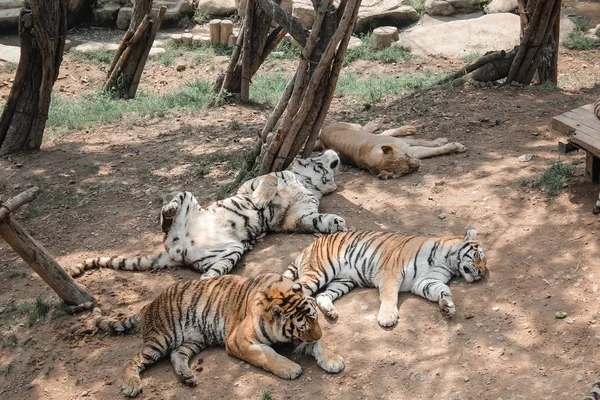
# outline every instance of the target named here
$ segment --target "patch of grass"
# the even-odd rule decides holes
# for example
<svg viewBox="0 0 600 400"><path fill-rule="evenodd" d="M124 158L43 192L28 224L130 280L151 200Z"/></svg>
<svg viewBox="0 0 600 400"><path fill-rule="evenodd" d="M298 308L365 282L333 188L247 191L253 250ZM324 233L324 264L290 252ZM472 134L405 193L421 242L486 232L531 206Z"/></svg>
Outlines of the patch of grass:
<svg viewBox="0 0 600 400"><path fill-rule="evenodd" d="M563 45L569 49L574 50L588 50L600 46L600 39L593 38L589 37L585 37L583 32L577 30L570 33L565 41L563 41Z"/></svg>
<svg viewBox="0 0 600 400"><path fill-rule="evenodd" d="M16 347L18 344L18 339L16 335L16 334L12 333L14 334L10 334L7 339L9 345ZM7 370L9 370L7 373L11 373L10 372L10 364L8 368L7 366Z"/></svg>
<svg viewBox="0 0 600 400"><path fill-rule="evenodd" d="M402 4L407 5L412 7L420 14L422 14L425 10L426 0L403 0Z"/></svg>
<svg viewBox="0 0 600 400"><path fill-rule="evenodd" d="M20 312L26 316L27 323L28 327L34 325L39 322L43 322L52 308L54 306L39 295L34 302L30 303L23 303L17 307Z"/></svg>
<svg viewBox="0 0 600 400"><path fill-rule="evenodd" d="M4 62L0 68L0 72L3 73L13 73L17 70L18 64L13 62Z"/></svg>
<svg viewBox="0 0 600 400"><path fill-rule="evenodd" d="M522 179L521 184L523 186L531 188L540 188L551 196L555 196L562 190L565 179L573 176L575 168L573 164L565 164L561 162L557 162L545 171L538 175L538 176Z"/></svg>
<svg viewBox="0 0 600 400"><path fill-rule="evenodd" d="M143 116L162 117L170 110L174 109L188 111L203 109L216 98L212 91L212 82L199 79L185 84L178 90L162 95L139 93L135 99L125 100L118 99L111 95L100 91L80 96L76 98L70 98L53 97L47 122L47 126L66 130L79 129L115 121L123 118L124 114L131 113Z"/></svg>
<svg viewBox="0 0 600 400"><path fill-rule="evenodd" d="M590 19L584 16L580 16L578 15L576 16L570 16L569 18L575 25L578 30L584 32L594 27Z"/></svg>
<svg viewBox="0 0 600 400"><path fill-rule="evenodd" d="M441 193L446 187L446 182L444 181L437 181L439 182L435 182L433 187L432 190L435 193Z"/></svg>
<svg viewBox="0 0 600 400"><path fill-rule="evenodd" d="M440 79L441 74L426 70L420 73L408 73L397 76L370 76L361 78L353 74L342 75L339 80L336 90L336 96L354 95L368 103L375 103L380 101L389 96L405 93L433 84Z"/></svg>
<svg viewBox="0 0 600 400"><path fill-rule="evenodd" d="M264 400L272 400L273 398L271 392L268 390L264 390L262 393L261 399Z"/></svg>
<svg viewBox="0 0 600 400"><path fill-rule="evenodd" d="M469 64L472 63L482 57L482 54L479 52L473 52L466 55L465 54L464 61Z"/></svg>
<svg viewBox="0 0 600 400"><path fill-rule="evenodd" d="M378 61L384 63L393 63L398 61L398 60L411 58L412 56L410 49L401 45L393 45L384 49L380 50L373 49L371 45L371 35L365 35L360 38L361 42L361 45L348 50L345 56L344 63L346 65L358 59L373 61Z"/></svg>
<svg viewBox="0 0 600 400"><path fill-rule="evenodd" d="M538 85L539 88L549 90L556 90L557 88L557 87L553 82L549 81L545 81Z"/></svg>
<svg viewBox="0 0 600 400"><path fill-rule="evenodd" d="M271 53L269 57L276 59L284 59L295 60L299 58L301 53L301 49L296 45L292 44L291 40L284 38L279 44L275 51L276 52Z"/></svg>
<svg viewBox="0 0 600 400"><path fill-rule="evenodd" d="M190 50L185 46L179 46L170 41L168 41L164 47L165 51L161 53L156 54L152 56L152 59L159 63L163 65L168 66L172 65L177 58L181 57L185 54L187 50Z"/></svg>
<svg viewBox="0 0 600 400"><path fill-rule="evenodd" d="M233 120L229 123L228 128L234 131L242 130L241 129L241 124L237 121L235 120Z"/></svg>
<svg viewBox="0 0 600 400"><path fill-rule="evenodd" d="M211 14L203 7L197 7L194 11L194 21L197 23L201 24L208 21L212 18Z"/></svg>
<svg viewBox="0 0 600 400"><path fill-rule="evenodd" d="M77 61L86 61L94 64L101 65L109 64L113 61L114 51L112 50L100 49L102 50L96 50L84 52L78 51L74 51L70 52L71 58Z"/></svg>
<svg viewBox="0 0 600 400"><path fill-rule="evenodd" d="M273 75L258 75L253 78L250 87L250 96L253 101L260 103L273 105L278 102L289 80L281 74L275 74Z"/></svg>
<svg viewBox="0 0 600 400"><path fill-rule="evenodd" d="M27 205L25 212L25 213L26 218L31 218L35 217L39 215L39 209L37 203L33 202L32 202Z"/></svg>

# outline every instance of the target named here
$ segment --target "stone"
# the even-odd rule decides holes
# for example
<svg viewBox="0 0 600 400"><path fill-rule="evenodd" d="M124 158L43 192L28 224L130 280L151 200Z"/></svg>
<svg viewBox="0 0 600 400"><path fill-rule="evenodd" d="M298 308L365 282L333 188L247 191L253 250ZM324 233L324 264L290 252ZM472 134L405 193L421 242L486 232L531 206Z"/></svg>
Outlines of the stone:
<svg viewBox="0 0 600 400"><path fill-rule="evenodd" d="M197 8L210 14L211 15L221 16L234 15L238 7L235 0L199 0L197 4ZM245 4L244 7L245 10Z"/></svg>
<svg viewBox="0 0 600 400"><path fill-rule="evenodd" d="M72 48L72 44L71 40L67 39L65 41L64 48L63 52L67 52Z"/></svg>
<svg viewBox="0 0 600 400"><path fill-rule="evenodd" d="M187 67L183 64L179 64L175 67L176 71L181 72L185 70L186 68Z"/></svg>
<svg viewBox="0 0 600 400"><path fill-rule="evenodd" d="M513 11L518 8L518 4L517 0L493 0L487 5L486 12L489 13L504 13Z"/></svg>
<svg viewBox="0 0 600 400"><path fill-rule="evenodd" d="M475 12L482 11L484 7L491 0L445 0L452 5L458 14L466 14Z"/></svg>
<svg viewBox="0 0 600 400"><path fill-rule="evenodd" d="M475 18L464 19L447 22L440 21L433 18L425 16L419 25L408 29L402 33L401 38L403 45L411 49L414 54L421 54L443 56L455 59L459 59L469 54L476 52L483 54L488 51L493 51L501 49L509 50L519 43L520 37L520 17L510 13L498 13L485 15Z"/></svg>
<svg viewBox="0 0 600 400"><path fill-rule="evenodd" d="M292 8L292 15L298 18L305 28L310 29L314 22L315 14L316 16L311 0L294 0Z"/></svg>
<svg viewBox="0 0 600 400"><path fill-rule="evenodd" d="M164 48L156 47L152 47L149 52L150 57L151 56L160 54L165 53L166 50Z"/></svg>
<svg viewBox="0 0 600 400"><path fill-rule="evenodd" d="M114 26L117 19L119 10L122 6L120 4L108 3L100 7L94 8L92 11L92 26Z"/></svg>
<svg viewBox="0 0 600 400"><path fill-rule="evenodd" d="M362 41L357 37L354 37L354 36L350 38L347 48L348 50L359 47L362 45Z"/></svg>
<svg viewBox="0 0 600 400"><path fill-rule="evenodd" d="M88 52L105 50L114 51L118 49L119 45L115 43L109 43L99 42L89 41L91 42L86 42L72 48L73 52Z"/></svg>
<svg viewBox="0 0 600 400"><path fill-rule="evenodd" d="M360 7L356 26L354 32L359 33L365 33L381 26L393 26L399 28L403 28L416 22L419 20L419 14L413 7L407 6L402 4L402 0L363 0Z"/></svg>
<svg viewBox="0 0 600 400"><path fill-rule="evenodd" d="M21 7L22 6L18 6L14 8L5 8L0 10L0 26L2 29L2 33L14 30L16 31L18 29L19 15Z"/></svg>
<svg viewBox="0 0 600 400"><path fill-rule="evenodd" d="M430 15L446 16L450 16L456 14L456 11L452 5L448 2L444 0L427 0L425 7L425 11Z"/></svg>
<svg viewBox="0 0 600 400"><path fill-rule="evenodd" d="M132 16L132 8L130 7L121 7L118 12L116 24L116 27L121 30L127 30L129 26Z"/></svg>
<svg viewBox="0 0 600 400"><path fill-rule="evenodd" d="M20 47L16 46L9 46L0 44L0 60L2 61L9 62L17 64L19 62L20 56Z"/></svg>
<svg viewBox="0 0 600 400"><path fill-rule="evenodd" d="M393 26L385 26L374 29L371 37L372 41L372 47L376 49L381 49L389 47L393 43L399 39L398 33L398 29Z"/></svg>

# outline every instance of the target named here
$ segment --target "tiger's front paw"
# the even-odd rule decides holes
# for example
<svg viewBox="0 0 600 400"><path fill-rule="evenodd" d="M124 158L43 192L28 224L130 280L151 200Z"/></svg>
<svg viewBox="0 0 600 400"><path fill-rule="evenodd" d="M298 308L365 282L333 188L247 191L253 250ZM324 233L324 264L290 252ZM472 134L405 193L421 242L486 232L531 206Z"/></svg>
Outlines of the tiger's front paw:
<svg viewBox="0 0 600 400"><path fill-rule="evenodd" d="M328 233L343 232L347 232L348 230L346 223L344 219L338 216L334 216L330 222L329 225L327 234Z"/></svg>
<svg viewBox="0 0 600 400"><path fill-rule="evenodd" d="M136 397L142 390L141 379L138 377L130 377L125 379L122 385L122 393L127 396L132 397Z"/></svg>
<svg viewBox="0 0 600 400"><path fill-rule="evenodd" d="M317 358L317 363L321 368L330 373L338 373L343 370L345 366L343 358L337 354L331 353L318 360Z"/></svg>
<svg viewBox="0 0 600 400"><path fill-rule="evenodd" d="M386 311L384 310L380 310L379 313L378 318L378 322L380 326L385 327L389 327L394 326L398 322L399 314L397 310Z"/></svg>
<svg viewBox="0 0 600 400"><path fill-rule="evenodd" d="M319 308L325 317L328 322L333 324L337 322L339 315L337 311L333 305L332 301L330 297L326 295L320 295L316 297L317 304Z"/></svg>
<svg viewBox="0 0 600 400"><path fill-rule="evenodd" d="M292 380L298 377L302 372L302 367L294 362L286 359L282 364L273 369L273 373L283 379Z"/></svg>
<svg viewBox="0 0 600 400"><path fill-rule="evenodd" d="M164 218L167 219L173 219L176 215L180 207L180 203L175 201L170 201L169 203L165 204L162 208L161 212Z"/></svg>
<svg viewBox="0 0 600 400"><path fill-rule="evenodd" d="M452 317L455 315L456 309L451 297L442 293L438 301L439 307L442 314L446 317Z"/></svg>
<svg viewBox="0 0 600 400"><path fill-rule="evenodd" d="M199 279L205 279L212 278L220 276L221 275L217 272L213 270L209 270L201 275Z"/></svg>
<svg viewBox="0 0 600 400"><path fill-rule="evenodd" d="M190 371L189 373L185 373L180 375L179 377L182 383L187 386L191 387L195 387L198 384L196 376Z"/></svg>

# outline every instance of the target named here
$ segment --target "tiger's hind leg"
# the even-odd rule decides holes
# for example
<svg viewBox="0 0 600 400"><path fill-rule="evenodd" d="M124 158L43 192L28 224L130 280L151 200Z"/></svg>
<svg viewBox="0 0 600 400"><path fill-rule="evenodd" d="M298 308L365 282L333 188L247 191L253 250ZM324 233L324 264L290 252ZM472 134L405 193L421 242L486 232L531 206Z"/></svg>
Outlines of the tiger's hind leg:
<svg viewBox="0 0 600 400"><path fill-rule="evenodd" d="M339 316L338 312L333 305L333 301L343 296L353 289L356 285L351 279L334 279L328 283L323 292L318 294L316 297L317 304L329 323L335 323Z"/></svg>
<svg viewBox="0 0 600 400"><path fill-rule="evenodd" d="M123 376L122 393L127 396L134 397L138 395L142 390L140 372L148 366L153 364L166 355L168 349L162 346L158 346L153 343L152 346L145 344L141 352L132 358L125 366Z"/></svg>
<svg viewBox="0 0 600 400"><path fill-rule="evenodd" d="M181 192L176 195L167 203L161 208L160 222L163 233L167 234L170 230L173 224L177 221L177 225L184 225L188 216L191 211L198 209L199 206L197 201L193 195L189 192ZM179 215L179 211L183 209L185 212L182 216L184 220L180 222L181 218L177 218Z"/></svg>
<svg viewBox="0 0 600 400"><path fill-rule="evenodd" d="M249 248L248 243L231 242L226 244L223 248L206 249L195 247L187 250L185 255L186 261L194 269L202 273L200 279L203 279L220 276L228 273L235 266L242 256Z"/></svg>
<svg viewBox="0 0 600 400"><path fill-rule="evenodd" d="M181 381L183 383L188 386L197 386L197 381L196 376L189 367L189 361L193 356L197 354L206 347L203 343L196 341L184 341L177 350L173 350L171 353L171 362L175 372Z"/></svg>

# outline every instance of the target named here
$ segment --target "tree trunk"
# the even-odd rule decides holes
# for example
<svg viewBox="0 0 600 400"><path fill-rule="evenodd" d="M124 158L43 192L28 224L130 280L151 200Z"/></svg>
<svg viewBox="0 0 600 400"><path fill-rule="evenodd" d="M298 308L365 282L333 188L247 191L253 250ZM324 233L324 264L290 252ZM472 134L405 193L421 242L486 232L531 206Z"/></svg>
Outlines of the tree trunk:
<svg viewBox="0 0 600 400"><path fill-rule="evenodd" d="M537 72L538 82L551 81L556 84L557 76L558 37L561 0L519 0L519 7L521 19L521 41L507 77L507 85L514 82L527 85L531 83Z"/></svg>
<svg viewBox="0 0 600 400"><path fill-rule="evenodd" d="M41 145L51 99L52 87L58 76L60 65L62 61L66 30L66 20L67 0L29 0L29 9L23 9L20 14L19 25L19 31L21 43L21 54L19 63L11 90L0 119L0 155L27 150L38 150Z"/></svg>
<svg viewBox="0 0 600 400"><path fill-rule="evenodd" d="M151 48L159 28L166 12L166 7L162 6L155 17L151 19L152 4L152 0L136 0L134 6L132 16L128 30L125 34L119 47L115 54L107 75L107 80L104 86L104 90L116 92L118 96L126 99L135 97L141 76L144 68Z"/></svg>

